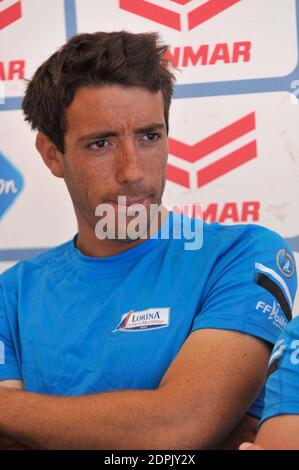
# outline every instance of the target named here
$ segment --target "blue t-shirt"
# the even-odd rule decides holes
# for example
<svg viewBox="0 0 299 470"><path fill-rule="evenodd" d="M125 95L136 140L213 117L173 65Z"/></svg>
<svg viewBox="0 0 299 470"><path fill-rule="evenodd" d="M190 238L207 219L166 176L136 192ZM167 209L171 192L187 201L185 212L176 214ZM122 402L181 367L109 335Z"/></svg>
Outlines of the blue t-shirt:
<svg viewBox="0 0 299 470"><path fill-rule="evenodd" d="M266 420L272 417L284 414L299 414L299 316L293 319L288 325L286 329L279 338L273 350L269 363L269 375L266 385L265 400L265 404L260 425Z"/></svg>
<svg viewBox="0 0 299 470"><path fill-rule="evenodd" d="M203 246L197 250L184 250L186 241L173 235L180 232L183 218L171 212L158 235L117 255L105 258L96 258L83 255L76 247L76 239L43 253L32 260L24 261L7 270L0 278L0 343L3 357L0 361L0 379L23 379L25 390L41 393L70 396L106 391L136 389L155 389L184 342L193 331L208 328L233 330L254 336L273 344L291 316L291 311L297 283L293 256L281 237L268 229L253 225L241 226L225 226L217 224L203 224ZM249 412L255 416L261 417L262 393ZM169 240L160 236L167 224L170 232ZM200 230L201 221L192 219L193 229Z"/></svg>

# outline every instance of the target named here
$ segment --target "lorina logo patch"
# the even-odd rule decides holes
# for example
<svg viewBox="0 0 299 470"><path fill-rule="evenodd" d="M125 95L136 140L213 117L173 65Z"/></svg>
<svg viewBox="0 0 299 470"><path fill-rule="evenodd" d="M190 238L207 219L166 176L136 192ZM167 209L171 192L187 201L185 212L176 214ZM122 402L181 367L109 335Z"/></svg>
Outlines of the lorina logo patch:
<svg viewBox="0 0 299 470"><path fill-rule="evenodd" d="M170 309L171 308L168 307L164 308L151 308L146 310L140 311L136 311L132 310L128 312L123 315L120 322L114 331L114 332L118 331L133 332L146 330L153 329L158 329L170 326L169 325Z"/></svg>

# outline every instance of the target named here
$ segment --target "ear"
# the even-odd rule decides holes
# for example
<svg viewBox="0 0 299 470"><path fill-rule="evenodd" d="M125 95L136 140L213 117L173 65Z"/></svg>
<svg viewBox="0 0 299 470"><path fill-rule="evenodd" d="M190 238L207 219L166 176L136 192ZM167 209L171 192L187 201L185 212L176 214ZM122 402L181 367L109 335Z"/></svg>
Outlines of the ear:
<svg viewBox="0 0 299 470"><path fill-rule="evenodd" d="M64 178L63 165L63 156L61 152L57 148L53 142L44 134L42 132L38 132L36 139L36 148L40 154L45 164L49 168L53 175L59 178Z"/></svg>

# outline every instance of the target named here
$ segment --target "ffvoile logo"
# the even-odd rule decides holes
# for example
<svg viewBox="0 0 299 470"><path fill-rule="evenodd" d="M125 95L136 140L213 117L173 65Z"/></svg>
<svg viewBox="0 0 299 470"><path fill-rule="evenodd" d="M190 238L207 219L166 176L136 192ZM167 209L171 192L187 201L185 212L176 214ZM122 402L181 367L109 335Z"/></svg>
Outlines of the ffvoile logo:
<svg viewBox="0 0 299 470"><path fill-rule="evenodd" d="M242 145L235 150L196 171L191 168L189 171L168 162L166 169L166 176L168 180L186 188L195 189L191 183L195 171L196 177L195 187L200 188L229 172L257 157L257 141L254 139L248 143ZM250 133L256 129L255 114L256 113L252 112L193 145L192 146L169 137L169 154L174 156L191 165L232 143L238 139Z"/></svg>
<svg viewBox="0 0 299 470"><path fill-rule="evenodd" d="M8 4L7 0L0 0L0 30L1 30L7 27L18 20L22 17L22 8L21 1L18 1L13 3L9 5Z"/></svg>
<svg viewBox="0 0 299 470"><path fill-rule="evenodd" d="M173 4L174 10L156 4L152 1L146 0L119 0L119 4L120 8L127 11L142 17L146 18L163 25L179 31L183 31L183 21L187 15L187 29L190 30L209 20L227 9L240 2L242 0L210 0L206 1L201 5L192 8L192 2L194 4L194 0L168 0L176 4L188 7L190 3L191 10L184 12L178 11Z"/></svg>

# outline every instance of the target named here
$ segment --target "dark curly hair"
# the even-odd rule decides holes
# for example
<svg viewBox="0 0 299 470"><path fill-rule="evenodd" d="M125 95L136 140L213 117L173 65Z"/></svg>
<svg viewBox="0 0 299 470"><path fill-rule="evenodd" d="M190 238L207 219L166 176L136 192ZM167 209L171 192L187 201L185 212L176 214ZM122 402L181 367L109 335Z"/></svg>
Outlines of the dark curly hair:
<svg viewBox="0 0 299 470"><path fill-rule="evenodd" d="M46 60L37 70L32 79L28 84L22 106L27 121L31 124L32 129L36 129L44 133L56 146L64 154L64 135L66 131L65 111L71 103L78 88L82 86L101 86L109 84L117 84L130 87L135 86L142 87L153 92L162 91L164 102L164 114L168 131L168 121L169 109L174 87L175 78L165 57L168 46L160 43L158 33L135 34L124 31L119 32L97 32L92 34L86 33L77 35L72 38L61 48Z"/></svg>

